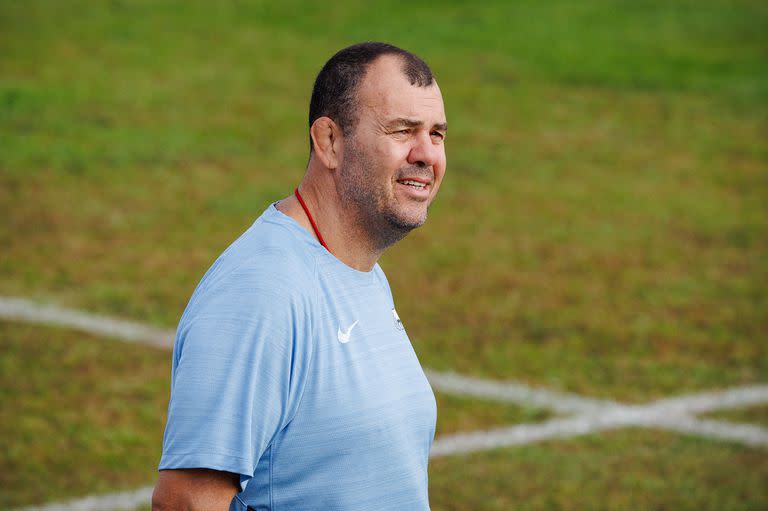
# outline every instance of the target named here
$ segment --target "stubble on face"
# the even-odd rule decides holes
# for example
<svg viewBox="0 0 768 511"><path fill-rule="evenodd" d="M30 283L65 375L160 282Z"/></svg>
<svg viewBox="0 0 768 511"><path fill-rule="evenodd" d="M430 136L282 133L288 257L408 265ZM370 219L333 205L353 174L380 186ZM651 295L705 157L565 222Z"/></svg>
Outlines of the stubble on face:
<svg viewBox="0 0 768 511"><path fill-rule="evenodd" d="M436 83L428 87L415 87L402 72L403 63L398 57L382 56L371 65L357 91L358 121L348 134L344 134L343 153L336 180L336 189L350 226L355 232L349 234L367 239L372 249L382 251L404 237L413 229L425 223L429 204L439 188L445 165L442 143L445 121L441 95Z"/></svg>
<svg viewBox="0 0 768 511"><path fill-rule="evenodd" d="M389 187L391 183L377 182L376 178L384 174L378 166L375 160L355 139L353 134L347 140L343 165L339 168L340 174L339 194L343 204L347 205L348 213L354 215L360 228L368 237L376 249L383 250L404 238L412 230L424 224L427 217L426 207L422 212L409 215L398 209L394 198L390 193ZM432 171L425 167L413 166L400 169L395 177L398 178L402 175L432 177Z"/></svg>

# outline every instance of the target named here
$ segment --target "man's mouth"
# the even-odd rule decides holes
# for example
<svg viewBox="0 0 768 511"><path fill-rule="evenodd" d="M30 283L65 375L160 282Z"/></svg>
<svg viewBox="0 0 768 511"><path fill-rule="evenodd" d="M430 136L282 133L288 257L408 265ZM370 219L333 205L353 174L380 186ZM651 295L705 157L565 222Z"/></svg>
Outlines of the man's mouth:
<svg viewBox="0 0 768 511"><path fill-rule="evenodd" d="M398 184L399 183L410 186L414 188L419 190L423 190L426 187L427 183L422 182L410 179L405 179L401 180L398 180Z"/></svg>

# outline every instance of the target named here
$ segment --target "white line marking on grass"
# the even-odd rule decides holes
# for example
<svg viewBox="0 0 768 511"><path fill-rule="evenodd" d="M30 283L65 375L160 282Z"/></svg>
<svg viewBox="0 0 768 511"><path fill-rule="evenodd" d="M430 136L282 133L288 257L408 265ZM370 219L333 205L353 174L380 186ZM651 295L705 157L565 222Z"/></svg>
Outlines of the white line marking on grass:
<svg viewBox="0 0 768 511"><path fill-rule="evenodd" d="M489 430L442 436L435 440L430 456L437 457L533 443L550 439L564 438L630 426L662 429L735 442L754 447L768 447L768 429L755 425L698 418L694 415L715 411L768 403L768 385L755 385L661 399L642 405L627 405L613 401L586 398L578 395L533 388L520 383L490 381L449 372L425 371L431 384L437 391L548 409L570 415L539 423L523 424ZM70 327L79 330L163 348L172 348L174 332L151 327L138 323L46 305L18 298L0 297L0 318ZM150 486L133 491L92 497L38 507L24 508L24 511L95 511L103 509L128 510L149 503L152 491Z"/></svg>
<svg viewBox="0 0 768 511"><path fill-rule="evenodd" d="M603 416L586 414L572 417L551 419L542 423L524 424L509 427L490 430L456 434L442 437L436 439L430 452L430 457L437 457L481 451L516 445L528 444L555 438L563 438L587 434L601 430L618 427L625 424L618 422L607 421Z"/></svg>
<svg viewBox="0 0 768 511"><path fill-rule="evenodd" d="M698 414L721 410L745 407L765 403L768 395L768 385L752 385L717 391L698 393L681 396L661 399L654 402L652 407L666 413L682 412L692 414Z"/></svg>
<svg viewBox="0 0 768 511"><path fill-rule="evenodd" d="M464 395L529 406L541 407L560 413L581 413L600 410L608 406L616 406L620 404L613 401L586 398L573 394L553 392L548 390L532 388L526 385L514 382L500 382L461 375L451 372L442 373L430 370L424 370L433 388L448 393Z"/></svg>
<svg viewBox="0 0 768 511"><path fill-rule="evenodd" d="M671 417L661 418L653 424L664 429L703 437L714 438L746 445L752 447L768 447L768 429L760 426L749 424L741 424L724 421L705 419L699 419L689 416Z"/></svg>
<svg viewBox="0 0 768 511"><path fill-rule="evenodd" d="M434 457L533 443L555 438L564 438L624 427L656 428L735 442L754 447L768 446L768 429L761 426L706 419L700 419L688 414L759 404L768 403L768 385L749 386L659 400L645 405L609 405L598 411L579 414L569 417L552 419L543 423L525 424L504 428L445 436L435 439L430 455Z"/></svg>
<svg viewBox="0 0 768 511"><path fill-rule="evenodd" d="M104 510L117 511L131 511L141 506L150 504L153 491L153 487L148 486L131 491L103 495L93 496L57 503L34 507L28 507L17 510L19 511L100 511Z"/></svg>
<svg viewBox="0 0 768 511"><path fill-rule="evenodd" d="M117 319L49 305L42 305L28 300L8 297L0 297L0 318L22 321L32 323L63 326L85 332L107 336L130 342L137 342L163 348L173 348L174 331L159 329L136 322Z"/></svg>

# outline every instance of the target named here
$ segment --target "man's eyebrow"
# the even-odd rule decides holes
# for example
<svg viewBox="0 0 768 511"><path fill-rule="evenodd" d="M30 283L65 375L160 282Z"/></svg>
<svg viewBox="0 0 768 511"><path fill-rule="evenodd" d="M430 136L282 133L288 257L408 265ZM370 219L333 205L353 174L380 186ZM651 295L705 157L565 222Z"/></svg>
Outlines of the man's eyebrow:
<svg viewBox="0 0 768 511"><path fill-rule="evenodd" d="M414 119L404 118L396 118L387 123L388 127L403 126L413 128L419 127L423 125L423 122Z"/></svg>
<svg viewBox="0 0 768 511"><path fill-rule="evenodd" d="M398 126L404 126L412 128L417 128L423 126L424 122L416 120L407 118L397 118L386 124L391 127ZM433 126L433 130L434 129L441 131L447 131L448 127L447 123L438 123Z"/></svg>

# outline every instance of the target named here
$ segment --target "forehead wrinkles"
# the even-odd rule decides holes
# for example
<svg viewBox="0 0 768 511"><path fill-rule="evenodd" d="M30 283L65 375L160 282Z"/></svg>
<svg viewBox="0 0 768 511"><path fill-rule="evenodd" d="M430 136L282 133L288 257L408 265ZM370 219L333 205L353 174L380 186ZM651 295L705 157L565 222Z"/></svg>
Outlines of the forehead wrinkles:
<svg viewBox="0 0 768 511"><path fill-rule="evenodd" d="M384 123L396 118L409 119L423 122L430 125L444 123L445 119L444 109L439 89L434 85L427 88L411 86L407 81L405 87L399 89L368 91L369 93L359 98L358 106L361 114L361 118L367 115L372 115L376 123Z"/></svg>

